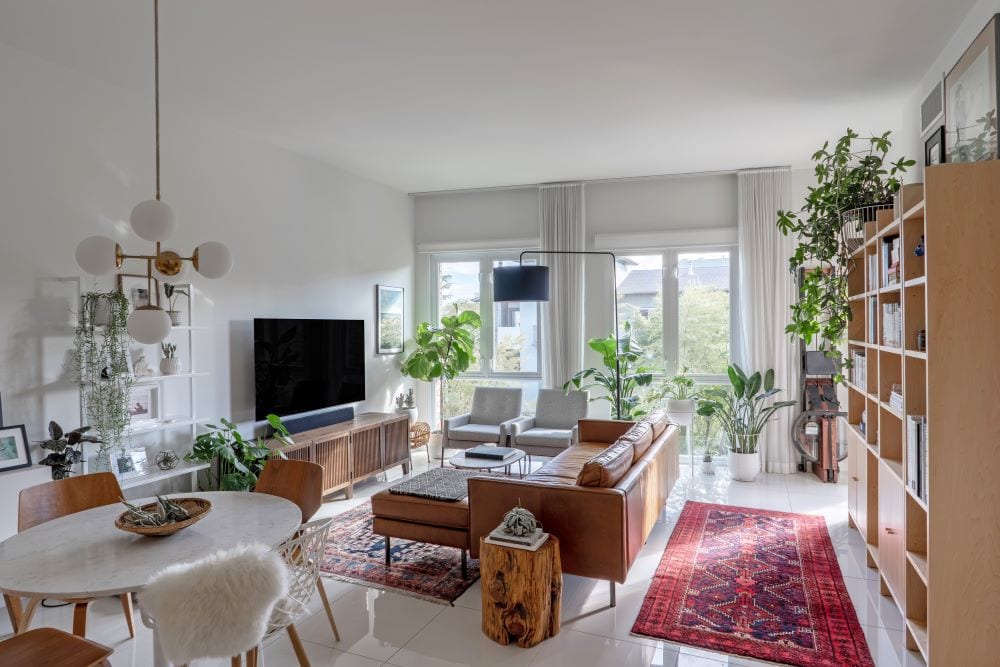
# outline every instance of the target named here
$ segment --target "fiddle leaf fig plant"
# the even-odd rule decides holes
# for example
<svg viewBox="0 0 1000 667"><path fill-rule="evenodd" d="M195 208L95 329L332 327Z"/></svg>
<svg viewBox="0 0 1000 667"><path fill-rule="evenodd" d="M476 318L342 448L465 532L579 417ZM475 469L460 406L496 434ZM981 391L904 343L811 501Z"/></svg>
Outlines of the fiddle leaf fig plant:
<svg viewBox="0 0 1000 667"><path fill-rule="evenodd" d="M441 380L439 415L444 419L444 382L453 379L466 370L476 361L474 331L481 327L481 319L479 314L471 310L466 310L452 315L447 315L441 318L439 327L423 321L418 327L415 338L417 348L402 363L401 371L403 375L419 380L432 383Z"/></svg>
<svg viewBox="0 0 1000 667"><path fill-rule="evenodd" d="M810 187L804 206L797 212L781 210L778 214L777 226L784 235L795 235L799 243L788 264L793 275L808 267L802 283L798 302L792 305L791 320L785 330L811 344L816 340L820 350L831 355L842 342L851 314L846 277L853 267L852 251L856 248L848 241L862 230L866 218L848 214L864 207L889 204L902 185L902 174L916 162L904 157L892 162L887 157L891 147L890 132L872 136L863 136L848 128L846 132L832 147L827 141L812 157L817 184Z"/></svg>

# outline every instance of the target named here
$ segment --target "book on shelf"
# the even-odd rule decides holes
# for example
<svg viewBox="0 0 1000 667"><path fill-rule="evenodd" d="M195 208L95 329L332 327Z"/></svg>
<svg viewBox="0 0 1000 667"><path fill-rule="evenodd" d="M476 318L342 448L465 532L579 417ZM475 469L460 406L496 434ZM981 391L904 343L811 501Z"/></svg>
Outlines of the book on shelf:
<svg viewBox="0 0 1000 667"><path fill-rule="evenodd" d="M868 291L872 291L878 287L878 256L874 254L870 254L866 256L867 264L867 285Z"/></svg>
<svg viewBox="0 0 1000 667"><path fill-rule="evenodd" d="M893 347L898 348L902 346L902 310L899 303L886 303L882 305L882 344L887 347Z"/></svg>
<svg viewBox="0 0 1000 667"><path fill-rule="evenodd" d="M874 344L878 344L877 327L878 297L868 297L868 311L866 320L867 330L866 342Z"/></svg>
<svg viewBox="0 0 1000 667"><path fill-rule="evenodd" d="M481 445L466 450L464 455L468 458L477 458L493 460L504 460L514 456L517 450L513 448L501 447L493 445Z"/></svg>
<svg viewBox="0 0 1000 667"><path fill-rule="evenodd" d="M506 533L502 526L497 526L485 539L485 543L531 551L536 551L547 541L549 534L537 527L532 534L521 537Z"/></svg>
<svg viewBox="0 0 1000 667"><path fill-rule="evenodd" d="M867 378L866 353L865 349L856 350L852 350L851 361L851 380L853 384L863 391L867 391L866 382Z"/></svg>
<svg viewBox="0 0 1000 667"><path fill-rule="evenodd" d="M900 283L900 236L897 234L883 237L881 247L882 286L887 287Z"/></svg>
<svg viewBox="0 0 1000 667"><path fill-rule="evenodd" d="M890 394L889 401L890 406L899 410L903 410L903 398L901 385L897 384L893 384Z"/></svg>
<svg viewBox="0 0 1000 667"><path fill-rule="evenodd" d="M906 442L907 464L907 474L906 481L907 485L914 494L926 502L927 498L927 464L928 460L927 435L927 421L925 416L919 415L907 415L907 432Z"/></svg>

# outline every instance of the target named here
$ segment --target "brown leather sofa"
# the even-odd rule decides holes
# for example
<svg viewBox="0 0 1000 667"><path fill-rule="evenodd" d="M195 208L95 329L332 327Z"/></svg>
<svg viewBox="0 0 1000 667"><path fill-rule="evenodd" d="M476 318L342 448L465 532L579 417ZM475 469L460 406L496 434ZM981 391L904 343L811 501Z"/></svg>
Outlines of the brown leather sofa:
<svg viewBox="0 0 1000 667"><path fill-rule="evenodd" d="M473 557L478 557L479 540L497 526L506 512L519 504L533 513L546 531L559 538L562 567L565 573L610 581L614 605L614 582L622 583L665 506L668 495L679 477L678 428L658 411L642 421L634 422L585 419L579 422L579 441L534 473L521 480L482 477L469 479L469 544Z"/></svg>

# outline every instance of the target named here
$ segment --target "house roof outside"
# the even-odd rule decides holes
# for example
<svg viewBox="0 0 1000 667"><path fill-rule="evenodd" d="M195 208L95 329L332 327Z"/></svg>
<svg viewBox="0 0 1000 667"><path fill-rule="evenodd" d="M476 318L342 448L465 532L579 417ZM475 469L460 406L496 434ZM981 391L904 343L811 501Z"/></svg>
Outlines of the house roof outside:
<svg viewBox="0 0 1000 667"><path fill-rule="evenodd" d="M729 292L730 274L728 259L720 258L703 258L705 259L683 260L678 263L678 280L681 291L689 286L699 285L712 287ZM663 269L634 269L628 273L618 286L619 297L623 299L633 296L658 294L661 290L663 273Z"/></svg>

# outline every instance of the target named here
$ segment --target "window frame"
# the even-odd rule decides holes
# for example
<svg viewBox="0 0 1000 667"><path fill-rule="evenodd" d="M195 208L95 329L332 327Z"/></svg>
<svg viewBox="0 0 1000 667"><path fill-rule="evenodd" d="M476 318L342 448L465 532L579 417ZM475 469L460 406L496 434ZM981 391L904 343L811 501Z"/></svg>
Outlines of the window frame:
<svg viewBox="0 0 1000 667"><path fill-rule="evenodd" d="M679 328L679 256L683 254L729 252L729 289L730 301L729 324L730 328L729 349L729 363L733 363L738 352L739 323L738 260L738 245L727 245L677 246L654 249L616 250L615 255L619 258L631 256L661 256L663 269L662 276L663 329L662 333L664 368L654 370L654 377L658 379L675 375L679 370L680 341ZM690 377L699 385L729 384L728 374L691 373Z"/></svg>
<svg viewBox="0 0 1000 667"><path fill-rule="evenodd" d="M480 369L463 372L459 377L473 379L490 379L514 381L542 381L541 305L536 302L538 328L535 344L536 352L536 371L497 371L493 369L494 347L494 336L495 304L493 300L492 279L493 263L499 261L518 261L520 253L516 251L482 251L480 252L458 252L434 253L431 258L432 307L434 314L434 321L439 323L441 318L440 279L440 268L442 263L475 262L479 263L480 315L482 322L479 341L479 353Z"/></svg>

